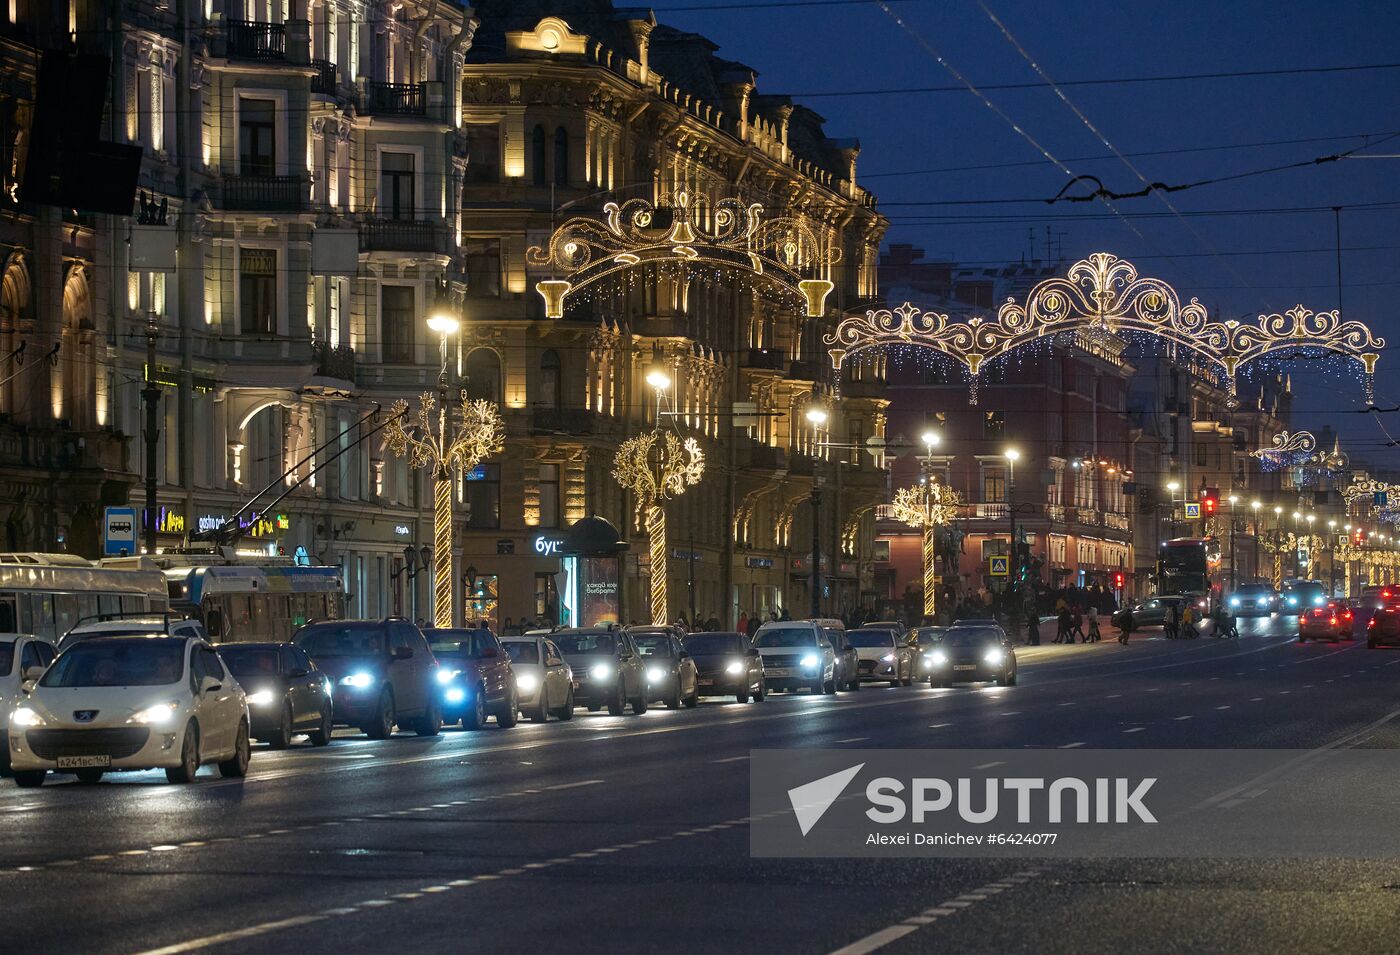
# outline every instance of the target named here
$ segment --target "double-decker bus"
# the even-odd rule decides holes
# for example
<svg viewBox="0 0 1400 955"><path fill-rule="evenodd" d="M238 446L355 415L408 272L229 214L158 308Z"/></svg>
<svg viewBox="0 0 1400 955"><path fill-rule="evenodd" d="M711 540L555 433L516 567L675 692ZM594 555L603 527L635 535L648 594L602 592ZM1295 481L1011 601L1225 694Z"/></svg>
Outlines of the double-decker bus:
<svg viewBox="0 0 1400 955"><path fill-rule="evenodd" d="M1211 604L1218 595L1218 578L1221 562L1221 547L1217 538L1177 538L1161 543L1157 563L1157 591L1159 595L1172 595L1188 593L1202 593Z"/></svg>
<svg viewBox="0 0 1400 955"><path fill-rule="evenodd" d="M106 567L70 554L0 553L0 632L32 634L56 641L80 621L109 615L163 614L168 608L167 586L160 571L140 557L118 567Z"/></svg>

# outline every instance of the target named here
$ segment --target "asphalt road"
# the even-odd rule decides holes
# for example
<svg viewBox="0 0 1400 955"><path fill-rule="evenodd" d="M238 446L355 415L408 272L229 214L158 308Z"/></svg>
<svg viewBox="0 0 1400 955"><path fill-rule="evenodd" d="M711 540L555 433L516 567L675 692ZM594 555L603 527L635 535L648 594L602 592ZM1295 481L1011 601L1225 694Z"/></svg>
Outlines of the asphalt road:
<svg viewBox="0 0 1400 955"><path fill-rule="evenodd" d="M874 689L828 697L773 695L762 703L705 702L697 709L612 717L580 711L572 722L371 741L347 733L325 750L256 751L248 779L170 786L157 774L117 775L94 787L63 782L24 792L0 780L0 893L6 918L4 949L19 952L509 952L526 951L811 952L1395 952L1400 901L1400 864L1338 860L771 860L750 858L748 838L748 761L751 748L1135 747L1146 748L1400 748L1400 651L1368 651L1363 643L1296 645L1290 620L1242 621L1240 641L1167 641L1151 630L1131 643L1022 648L1017 687Z"/></svg>

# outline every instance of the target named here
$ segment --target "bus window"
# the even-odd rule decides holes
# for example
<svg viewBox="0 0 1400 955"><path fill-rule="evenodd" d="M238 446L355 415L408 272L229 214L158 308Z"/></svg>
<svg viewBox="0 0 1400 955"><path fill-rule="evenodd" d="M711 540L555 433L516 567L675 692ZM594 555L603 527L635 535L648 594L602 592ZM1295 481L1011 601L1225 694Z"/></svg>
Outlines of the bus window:
<svg viewBox="0 0 1400 955"><path fill-rule="evenodd" d="M20 632L25 633L37 633L34 629L34 620L31 605L32 596L24 594L17 595Z"/></svg>
<svg viewBox="0 0 1400 955"><path fill-rule="evenodd" d="M98 599L96 593L81 593L75 595L76 611L78 620L91 620L97 617L98 611Z"/></svg>
<svg viewBox="0 0 1400 955"><path fill-rule="evenodd" d="M121 612L131 614L141 613L148 610L146 598L139 595L121 595Z"/></svg>
<svg viewBox="0 0 1400 955"><path fill-rule="evenodd" d="M78 621L78 602L74 594L55 594L53 600L55 629L58 635L66 634Z"/></svg>
<svg viewBox="0 0 1400 955"><path fill-rule="evenodd" d="M293 631L307 622L307 614L308 596L304 594L294 594L289 596L290 610L290 629Z"/></svg>
<svg viewBox="0 0 1400 955"><path fill-rule="evenodd" d="M242 642L256 640L252 632L252 610L249 595L231 594L226 597L228 609L226 617L226 628L230 640Z"/></svg>
<svg viewBox="0 0 1400 955"><path fill-rule="evenodd" d="M122 613L120 595L103 593L98 595L98 613L104 615L112 615Z"/></svg>
<svg viewBox="0 0 1400 955"><path fill-rule="evenodd" d="M18 626L17 599L12 596L0 596L0 633L11 633L20 632Z"/></svg>
<svg viewBox="0 0 1400 955"><path fill-rule="evenodd" d="M326 595L326 618L339 620L344 618L345 614L345 595L341 591L337 593Z"/></svg>

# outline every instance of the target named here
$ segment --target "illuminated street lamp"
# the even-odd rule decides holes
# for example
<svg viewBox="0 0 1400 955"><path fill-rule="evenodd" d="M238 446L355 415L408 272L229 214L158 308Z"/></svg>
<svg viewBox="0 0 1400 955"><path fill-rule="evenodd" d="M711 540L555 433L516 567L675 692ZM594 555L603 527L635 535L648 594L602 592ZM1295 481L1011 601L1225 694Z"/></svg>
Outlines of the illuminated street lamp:
<svg viewBox="0 0 1400 955"><path fill-rule="evenodd" d="M810 616L814 619L821 616L821 586L820 503L821 496L820 477L815 463L814 463L811 495L810 499L812 528L811 553L811 564L809 576L810 596ZM806 410L805 417L815 432L820 432L827 424L829 416L825 408L818 403L814 393L813 402Z"/></svg>
<svg viewBox="0 0 1400 955"><path fill-rule="evenodd" d="M1250 505L1253 515L1253 549L1254 553L1253 568L1256 579L1259 575L1260 566L1259 561L1259 549L1260 527L1259 512L1263 504L1258 500L1253 500Z"/></svg>
<svg viewBox="0 0 1400 955"><path fill-rule="evenodd" d="M936 612L937 580L936 551L937 527L951 523L962 500L956 491L938 481L933 468L933 449L941 442L937 432L924 432L921 439L929 452L923 463L924 474L920 486L901 489L894 498L892 508L895 518L922 530L924 617L931 623Z"/></svg>

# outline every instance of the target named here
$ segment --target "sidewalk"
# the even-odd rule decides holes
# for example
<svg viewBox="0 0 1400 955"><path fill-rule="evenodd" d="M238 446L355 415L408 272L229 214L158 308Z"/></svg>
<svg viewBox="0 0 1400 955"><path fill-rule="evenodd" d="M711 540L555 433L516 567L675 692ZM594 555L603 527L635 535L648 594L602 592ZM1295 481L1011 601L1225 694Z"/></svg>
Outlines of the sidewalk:
<svg viewBox="0 0 1400 955"><path fill-rule="evenodd" d="M1057 632L1057 621L1055 617L1041 617L1039 629L1041 646L1048 645L1055 646L1054 640ZM1165 639L1165 634L1160 624L1149 627L1135 629L1129 642L1135 642L1145 639ZM1110 642L1117 643L1120 633L1118 628L1109 623L1106 615L1100 618L1100 642L1106 643ZM1197 628L1201 637L1211 636L1214 631L1214 622L1206 619ZM1012 634L1013 641L1021 646L1031 646L1026 641L1026 629L1021 627L1021 632ZM1081 626L1087 635L1087 622ZM1081 643L1076 637L1075 643Z"/></svg>

